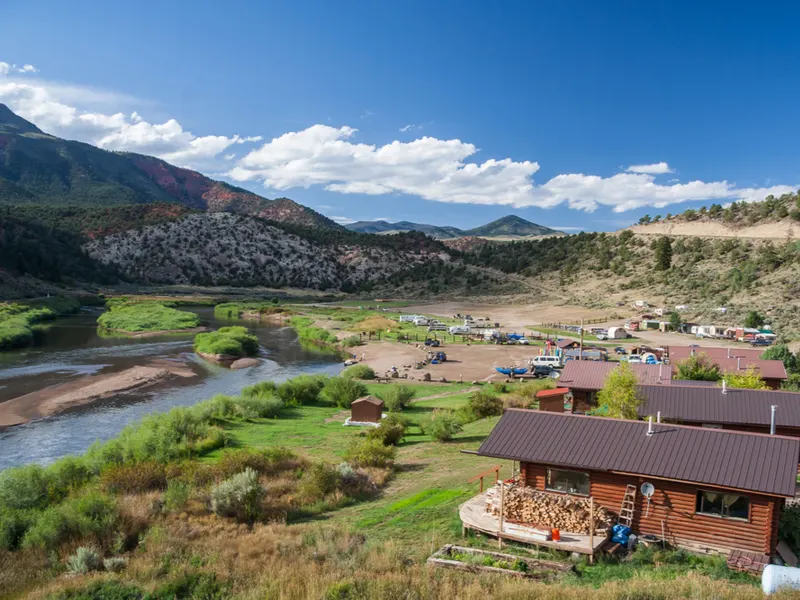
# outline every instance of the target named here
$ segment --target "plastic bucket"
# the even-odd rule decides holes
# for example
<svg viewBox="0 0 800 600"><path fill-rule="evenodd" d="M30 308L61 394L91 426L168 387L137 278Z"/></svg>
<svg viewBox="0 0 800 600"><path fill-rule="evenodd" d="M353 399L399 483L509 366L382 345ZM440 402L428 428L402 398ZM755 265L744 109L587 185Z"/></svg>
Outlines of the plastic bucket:
<svg viewBox="0 0 800 600"><path fill-rule="evenodd" d="M560 541L560 530L554 527L551 531L552 541Z"/></svg>

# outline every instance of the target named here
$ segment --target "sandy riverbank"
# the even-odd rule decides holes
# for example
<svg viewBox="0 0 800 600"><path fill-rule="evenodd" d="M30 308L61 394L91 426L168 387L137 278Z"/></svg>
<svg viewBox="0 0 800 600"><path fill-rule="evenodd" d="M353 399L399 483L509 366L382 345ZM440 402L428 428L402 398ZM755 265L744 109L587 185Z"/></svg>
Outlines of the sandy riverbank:
<svg viewBox="0 0 800 600"><path fill-rule="evenodd" d="M54 415L75 407L82 406L119 393L152 385L171 377L180 377L189 378L197 375L181 360L156 359L144 365L133 367L117 373L87 376L74 381L49 387L0 403L0 428L23 424L33 420Z"/></svg>

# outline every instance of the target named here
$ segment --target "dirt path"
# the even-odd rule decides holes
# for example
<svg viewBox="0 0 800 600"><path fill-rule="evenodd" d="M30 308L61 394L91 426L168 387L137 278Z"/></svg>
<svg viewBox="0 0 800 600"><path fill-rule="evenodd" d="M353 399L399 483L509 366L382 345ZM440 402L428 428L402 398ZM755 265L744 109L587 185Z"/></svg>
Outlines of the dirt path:
<svg viewBox="0 0 800 600"><path fill-rule="evenodd" d="M195 377L195 373L183 362L164 359L157 359L145 365L138 366L113 374L87 376L74 381L49 387L0 403L0 429L11 426L23 424L36 419L54 415L69 409L91 403L118 393L148 386L171 377Z"/></svg>

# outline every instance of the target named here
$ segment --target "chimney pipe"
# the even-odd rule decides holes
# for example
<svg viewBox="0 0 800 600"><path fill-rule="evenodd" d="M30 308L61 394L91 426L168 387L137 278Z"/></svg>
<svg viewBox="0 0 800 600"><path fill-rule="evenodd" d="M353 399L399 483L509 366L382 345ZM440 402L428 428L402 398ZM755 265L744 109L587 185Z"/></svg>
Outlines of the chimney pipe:
<svg viewBox="0 0 800 600"><path fill-rule="evenodd" d="M741 357L737 357L737 371L741 369Z"/></svg>
<svg viewBox="0 0 800 600"><path fill-rule="evenodd" d="M731 358L731 354L730 349L729 347L727 350L727 357L730 358Z"/></svg>
<svg viewBox="0 0 800 600"><path fill-rule="evenodd" d="M661 422L661 411L657 411L657 423L660 424Z"/></svg>
<svg viewBox="0 0 800 600"><path fill-rule="evenodd" d="M727 385L725 380L723 380L722 383L722 394L726 394L727 392Z"/></svg>
<svg viewBox="0 0 800 600"><path fill-rule="evenodd" d="M776 413L778 406L773 404L771 407L771 413L770 434L775 436L776 430Z"/></svg>
<svg viewBox="0 0 800 600"><path fill-rule="evenodd" d="M649 415L648 422L648 430L646 435L648 436L652 436L654 432L653 431L653 417Z"/></svg>

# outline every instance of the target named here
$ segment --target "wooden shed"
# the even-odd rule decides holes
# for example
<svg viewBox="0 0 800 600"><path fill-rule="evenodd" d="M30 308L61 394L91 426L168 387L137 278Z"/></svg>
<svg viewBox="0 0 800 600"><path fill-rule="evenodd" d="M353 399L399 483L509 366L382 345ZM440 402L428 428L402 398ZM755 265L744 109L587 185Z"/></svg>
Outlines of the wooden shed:
<svg viewBox="0 0 800 600"><path fill-rule="evenodd" d="M351 422L368 423L379 423L382 417L384 406L384 402L379 398L369 395L353 402L351 406Z"/></svg>
<svg viewBox="0 0 800 600"><path fill-rule="evenodd" d="M521 483L540 490L592 498L595 506L600 506L615 514L636 533L665 538L668 543L695 551L728 553L740 550L755 553L765 560L776 552L779 519L786 499L794 499L796 491L797 457L800 452L800 440L789 437L660 424L530 410L508 409L478 451L478 455L519 461ZM645 483L649 484L649 498L641 495Z"/></svg>
<svg viewBox="0 0 800 600"><path fill-rule="evenodd" d="M543 390L537 392L536 396L539 403L539 410L550 412L564 412L565 400L565 396L571 392L568 388L557 388L553 389Z"/></svg>

